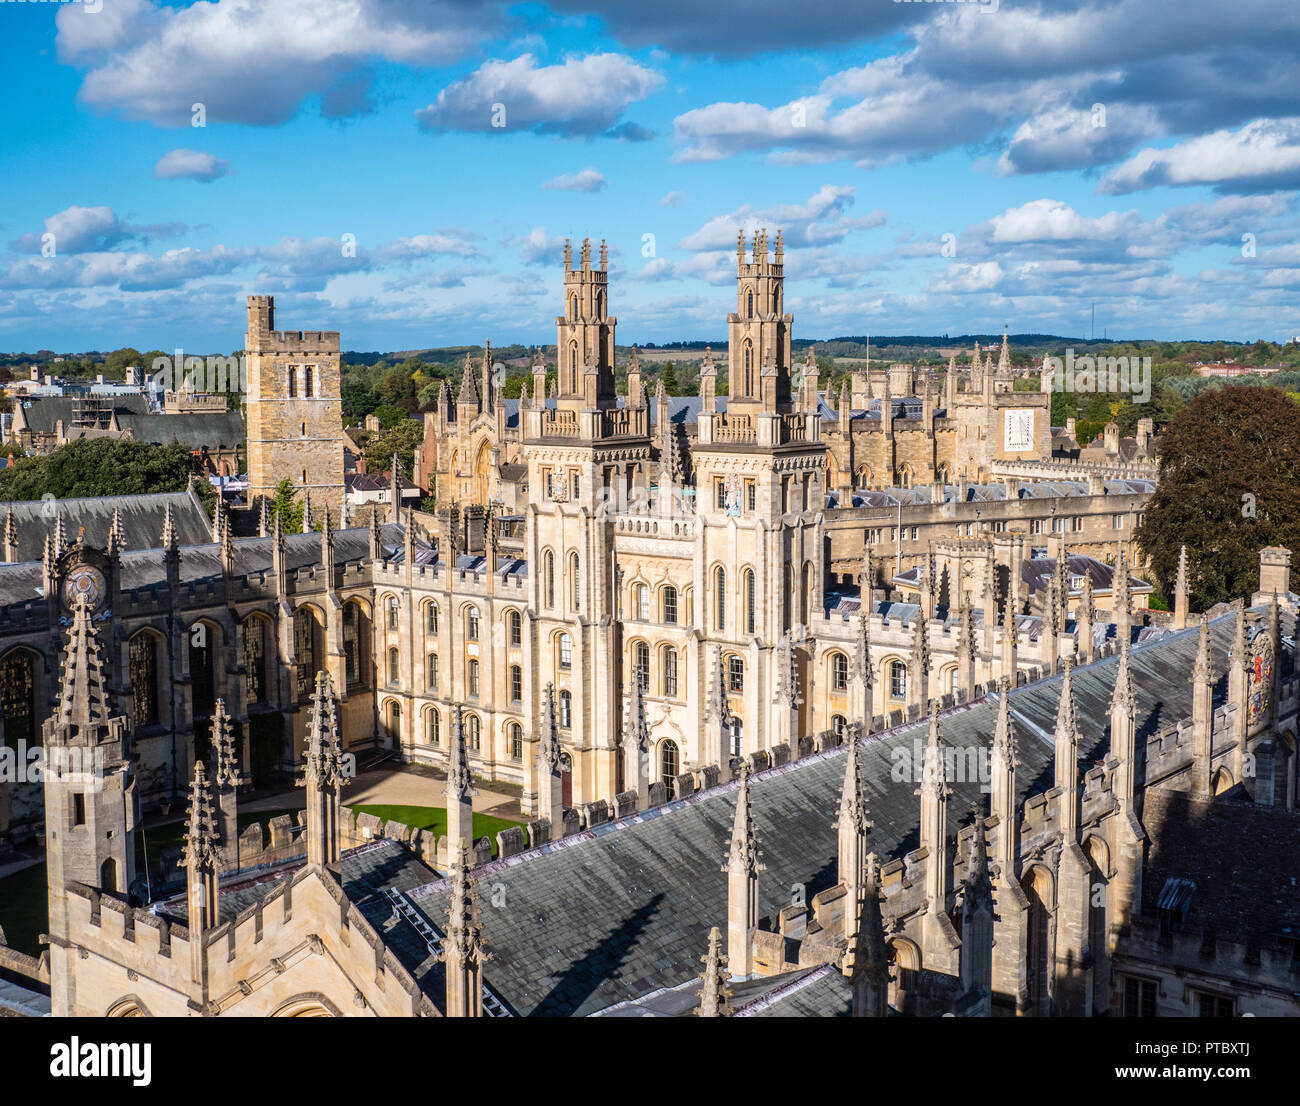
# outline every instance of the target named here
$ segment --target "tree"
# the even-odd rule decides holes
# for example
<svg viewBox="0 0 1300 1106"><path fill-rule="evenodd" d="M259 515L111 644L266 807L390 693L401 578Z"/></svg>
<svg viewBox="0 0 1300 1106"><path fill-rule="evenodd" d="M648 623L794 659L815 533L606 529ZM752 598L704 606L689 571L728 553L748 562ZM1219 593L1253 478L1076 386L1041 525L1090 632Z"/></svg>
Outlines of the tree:
<svg viewBox="0 0 1300 1106"><path fill-rule="evenodd" d="M402 408L392 405L381 405L372 412L378 420L381 431L386 431L409 419L409 413Z"/></svg>
<svg viewBox="0 0 1300 1106"><path fill-rule="evenodd" d="M360 372L352 372L345 376L341 385L341 405L343 414L351 423L358 424L379 405L379 398L367 382L364 374Z"/></svg>
<svg viewBox="0 0 1300 1106"><path fill-rule="evenodd" d="M402 471L408 474L413 471L415 447L422 441L424 431L423 420L404 418L402 422L377 436L362 447L369 471L383 471L390 467L393 454L397 453Z"/></svg>
<svg viewBox="0 0 1300 1106"><path fill-rule="evenodd" d="M1167 599L1173 593L1180 547L1186 544L1189 556L1189 595L1194 610L1252 593L1257 586L1259 549L1270 544L1296 548L1300 532L1300 407L1278 388L1231 386L1198 394L1165 428L1159 443L1159 481L1135 538L1146 555Z"/></svg>
<svg viewBox="0 0 1300 1106"><path fill-rule="evenodd" d="M287 477L277 484L270 510L272 520L276 514L280 516L282 530L286 533L300 533L303 529L304 503L295 502L295 489L293 484Z"/></svg>
<svg viewBox="0 0 1300 1106"><path fill-rule="evenodd" d="M50 494L58 499L182 491L187 487L191 474L201 474L201 462L180 444L156 445L128 439L95 438L73 441L46 455L20 458L0 472L0 500L36 500Z"/></svg>

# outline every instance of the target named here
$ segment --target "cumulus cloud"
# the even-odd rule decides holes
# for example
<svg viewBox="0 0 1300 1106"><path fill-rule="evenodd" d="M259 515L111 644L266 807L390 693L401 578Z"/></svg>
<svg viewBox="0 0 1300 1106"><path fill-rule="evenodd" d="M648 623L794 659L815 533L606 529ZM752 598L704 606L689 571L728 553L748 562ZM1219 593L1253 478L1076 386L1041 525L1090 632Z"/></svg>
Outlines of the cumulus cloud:
<svg viewBox="0 0 1300 1106"><path fill-rule="evenodd" d="M848 186L825 185L804 203L779 205L758 210L746 204L732 213L713 217L698 230L681 241L681 248L694 251L734 250L738 231L750 236L757 230L767 227L773 241L777 228L782 228L786 247L815 246L838 242L851 232L883 225L887 218L879 209L859 218L851 218L845 214L855 201L856 189Z"/></svg>
<svg viewBox="0 0 1300 1106"><path fill-rule="evenodd" d="M525 236L505 239L504 246L519 248L522 260L529 265L558 265L562 264L564 237L549 234L544 227L535 227Z"/></svg>
<svg viewBox="0 0 1300 1106"><path fill-rule="evenodd" d="M556 65L540 66L534 54L525 54L511 61L490 60L473 73L441 90L435 102L415 113L421 129L431 132L459 131L501 133L522 130L572 137L606 134L612 137L631 138L646 137L641 130L620 130L618 124L625 109L661 88L664 76L620 54L604 53L570 58Z"/></svg>
<svg viewBox="0 0 1300 1106"><path fill-rule="evenodd" d="M1111 171L1102 180L1098 190L1113 195L1159 186L1211 185L1218 191L1251 192L1300 187L1300 118L1292 117L1273 120L1256 120L1236 131L1220 130L1161 149L1145 148Z"/></svg>
<svg viewBox="0 0 1300 1106"><path fill-rule="evenodd" d="M411 65L439 65L453 63L506 23L504 3L469 5L450 0L414 4L396 0L315 0L308 15L298 6L269 4L254 0L220 0L175 8L156 0L103 0L103 9L88 19L80 4L61 7L56 13L59 58L86 71L79 98L95 107L166 126L189 125L193 104L203 103L208 120L263 125L289 120L308 96L323 94L326 115L369 110L365 69L377 59Z"/></svg>
<svg viewBox="0 0 1300 1106"><path fill-rule="evenodd" d="M605 177L593 167L587 167L574 174L563 174L541 184L543 189L569 191L584 193L594 193L605 189L608 183Z"/></svg>
<svg viewBox="0 0 1300 1106"><path fill-rule="evenodd" d="M158 179L189 179L202 182L210 182L226 175L229 170L229 162L209 153L196 151L184 148L177 148L162 156L154 167L154 176Z"/></svg>
<svg viewBox="0 0 1300 1106"><path fill-rule="evenodd" d="M48 241L57 255L111 250L133 241L138 242L177 236L186 229L182 224L174 223L137 227L121 221L112 208L106 206L86 207L74 205L44 219L45 234L35 232L23 235L11 244L19 253L40 253Z"/></svg>

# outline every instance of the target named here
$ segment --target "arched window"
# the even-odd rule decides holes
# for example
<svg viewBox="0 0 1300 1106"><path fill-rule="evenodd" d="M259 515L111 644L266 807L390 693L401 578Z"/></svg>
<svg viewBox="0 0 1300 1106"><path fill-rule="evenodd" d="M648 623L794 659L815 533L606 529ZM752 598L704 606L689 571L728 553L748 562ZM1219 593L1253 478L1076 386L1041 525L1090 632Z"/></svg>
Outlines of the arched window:
<svg viewBox="0 0 1300 1106"><path fill-rule="evenodd" d="M728 686L730 693L741 693L744 689L744 661L740 656L733 654L728 657L727 666Z"/></svg>
<svg viewBox="0 0 1300 1106"><path fill-rule="evenodd" d="M317 650L316 645L319 626L312 610L306 606L295 611L294 622L294 646L297 664L296 669L296 691L299 699L305 699L312 693L317 667Z"/></svg>
<svg viewBox="0 0 1300 1106"><path fill-rule="evenodd" d="M599 319L604 317L604 304L605 300L603 292L598 292L596 296L595 305L595 315Z"/></svg>
<svg viewBox="0 0 1300 1106"><path fill-rule="evenodd" d="M477 641L479 637L479 612L476 606L470 605L466 611L466 638L470 641Z"/></svg>
<svg viewBox="0 0 1300 1106"><path fill-rule="evenodd" d="M312 397L314 393L313 384L313 366L304 366L304 397Z"/></svg>
<svg viewBox="0 0 1300 1106"><path fill-rule="evenodd" d="M677 777L680 770L679 751L675 742L671 740L666 740L661 744L660 755L660 779L666 786L666 792L669 799L677 798Z"/></svg>
<svg viewBox="0 0 1300 1106"><path fill-rule="evenodd" d="M390 647L388 651L388 681L390 685L397 685L399 676L399 651L397 647Z"/></svg>
<svg viewBox="0 0 1300 1106"><path fill-rule="evenodd" d="M847 690L849 668L847 655L841 653L833 653L831 659L831 683L833 691L842 692Z"/></svg>
<svg viewBox="0 0 1300 1106"><path fill-rule="evenodd" d="M400 600L395 596L389 596L387 605L388 607L388 630L395 631L399 629Z"/></svg>
<svg viewBox="0 0 1300 1106"><path fill-rule="evenodd" d="M635 615L636 620L649 621L650 617L650 598L648 585L639 582L633 587Z"/></svg>
<svg viewBox="0 0 1300 1106"><path fill-rule="evenodd" d="M268 655L273 652L267 648L268 632L268 623L260 617L249 617L242 626L245 701L249 706L262 704L267 701L272 679L268 671ZM135 675L133 658L132 671L133 693L138 685ZM136 725L154 724L140 722L137 714ZM156 646L154 662L156 668ZM157 684L149 684L153 689Z"/></svg>
<svg viewBox="0 0 1300 1106"><path fill-rule="evenodd" d="M35 723L35 673L32 653L18 648L6 655L0 663L0 724L3 728L4 743L14 749L23 741L28 747L39 744L39 731Z"/></svg>
<svg viewBox="0 0 1300 1106"><path fill-rule="evenodd" d="M427 632L431 634L438 634L438 607L437 603L431 602L426 605L427 617Z"/></svg>
<svg viewBox="0 0 1300 1106"><path fill-rule="evenodd" d="M345 674L348 687L353 688L364 686L368 683L368 669L372 659L366 639L367 633L367 621L360 605L354 601L349 601L344 605L343 616L343 637L345 660Z"/></svg>
<svg viewBox="0 0 1300 1106"><path fill-rule="evenodd" d="M571 296L571 319L576 321L578 316L578 297L576 293Z"/></svg>
<svg viewBox="0 0 1300 1106"><path fill-rule="evenodd" d="M467 678L467 692L470 697L477 698L479 694L480 666L478 659L471 658L468 663Z"/></svg>
<svg viewBox="0 0 1300 1106"><path fill-rule="evenodd" d="M522 667L513 664L510 668L510 700L517 703L522 701Z"/></svg>
<svg viewBox="0 0 1300 1106"><path fill-rule="evenodd" d="M543 553L543 577L544 593L543 597L544 605L549 608L554 607L554 553L548 549Z"/></svg>
<svg viewBox="0 0 1300 1106"><path fill-rule="evenodd" d="M743 350L743 378L744 396L753 396L753 350L750 342L746 340Z"/></svg>
<svg viewBox="0 0 1300 1106"><path fill-rule="evenodd" d="M730 754L732 758L737 758L743 755L743 720L737 716L732 715L730 729Z"/></svg>
<svg viewBox="0 0 1300 1106"><path fill-rule="evenodd" d="M751 289L747 294L747 309L746 313L747 317L752 319L754 316L754 295Z"/></svg>
<svg viewBox="0 0 1300 1106"><path fill-rule="evenodd" d="M429 711L429 743L436 746L440 744L440 714L438 708L434 708Z"/></svg>
<svg viewBox="0 0 1300 1106"><path fill-rule="evenodd" d="M746 608L746 632L751 635L756 633L756 577L752 569L746 569L744 575L744 584Z"/></svg>
<svg viewBox="0 0 1300 1106"><path fill-rule="evenodd" d="M714 578L715 594L715 629L721 632L726 630L726 571L721 565L715 568Z"/></svg>
<svg viewBox="0 0 1300 1106"><path fill-rule="evenodd" d="M838 740L842 742L845 738L847 730L847 721L843 715L835 714L831 720L831 728Z"/></svg>
<svg viewBox="0 0 1300 1106"><path fill-rule="evenodd" d="M634 647L634 658L633 662L634 676L640 686L643 695L649 693L650 687L650 653L649 646L644 642L638 642Z"/></svg>
<svg viewBox="0 0 1300 1106"><path fill-rule="evenodd" d="M298 370L297 366L290 366L288 374L288 395L291 399L297 397L298 391Z"/></svg>
<svg viewBox="0 0 1300 1106"><path fill-rule="evenodd" d="M678 656L675 648L670 645L666 645L661 648L662 693L665 697L676 698L678 693Z"/></svg>
<svg viewBox="0 0 1300 1106"><path fill-rule="evenodd" d="M568 669L572 667L572 640L569 634L565 633L561 633L558 638L559 660L559 668Z"/></svg>
<svg viewBox="0 0 1300 1106"><path fill-rule="evenodd" d="M560 692L559 700L560 708L560 726L564 728L570 728L572 724L572 697L569 691L565 690Z"/></svg>
<svg viewBox="0 0 1300 1106"><path fill-rule="evenodd" d="M481 750L481 727L479 717L474 714L468 714L466 721L467 744L470 750L477 753Z"/></svg>
<svg viewBox="0 0 1300 1106"><path fill-rule="evenodd" d="M388 714L388 728L390 736L394 738L400 738L401 728L401 711L400 704L395 700L390 700Z"/></svg>
<svg viewBox="0 0 1300 1106"><path fill-rule="evenodd" d="M154 635L146 631L137 634L130 640L129 660L132 700L132 720L135 727L155 725L160 722L158 697L158 643ZM251 619L245 629L246 633L260 628L262 624L258 619ZM256 697L249 702L258 702Z"/></svg>
<svg viewBox="0 0 1300 1106"><path fill-rule="evenodd" d="M901 661L895 660L890 663L890 693L892 699L905 699L907 694L907 666Z"/></svg>
<svg viewBox="0 0 1300 1106"><path fill-rule="evenodd" d="M571 552L569 556L569 567L571 595L570 599L572 611L580 611L581 595L581 580L579 571L580 563L577 552Z"/></svg>
<svg viewBox="0 0 1300 1106"><path fill-rule="evenodd" d="M429 653L427 660L427 668L428 690L436 695L439 682L439 672L438 657L436 653Z"/></svg>
<svg viewBox="0 0 1300 1106"><path fill-rule="evenodd" d="M511 610L508 616L509 638L509 644L512 646L520 646L522 643L522 617L519 611L515 610Z"/></svg>
<svg viewBox="0 0 1300 1106"><path fill-rule="evenodd" d="M507 728L507 736L508 754L510 759L516 761L522 760L523 746L523 732L521 727L518 723L510 722Z"/></svg>
<svg viewBox="0 0 1300 1106"><path fill-rule="evenodd" d="M676 588L671 586L665 586L662 591L663 622L670 624L676 624L678 620L678 593Z"/></svg>

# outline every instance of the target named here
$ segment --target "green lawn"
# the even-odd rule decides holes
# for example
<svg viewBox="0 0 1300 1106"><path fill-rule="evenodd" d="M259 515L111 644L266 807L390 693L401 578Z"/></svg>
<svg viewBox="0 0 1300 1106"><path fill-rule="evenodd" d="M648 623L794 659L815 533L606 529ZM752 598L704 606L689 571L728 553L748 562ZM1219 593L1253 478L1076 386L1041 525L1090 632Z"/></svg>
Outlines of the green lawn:
<svg viewBox="0 0 1300 1106"><path fill-rule="evenodd" d="M446 835L447 821L445 808L402 805L374 804L359 804L351 808L354 812L371 814L386 822L390 820L404 824L412 829L421 829L431 831L440 837ZM497 855L496 832L519 825L519 823L475 812L472 817L473 832L476 839L486 836L493 842L493 855Z"/></svg>
<svg viewBox="0 0 1300 1106"><path fill-rule="evenodd" d="M10 947L38 956L42 948L37 944L37 936L46 930L48 918L46 865L41 863L0 880L0 923ZM155 889L162 882L176 877L180 870L163 872L161 854L167 848L182 844L185 831L185 822L179 820L135 832L137 873L142 878L144 874L145 847L147 842L151 881ZM274 811L240 813L238 823L241 830L255 821L260 821L269 841L268 821L279 815L292 811Z"/></svg>

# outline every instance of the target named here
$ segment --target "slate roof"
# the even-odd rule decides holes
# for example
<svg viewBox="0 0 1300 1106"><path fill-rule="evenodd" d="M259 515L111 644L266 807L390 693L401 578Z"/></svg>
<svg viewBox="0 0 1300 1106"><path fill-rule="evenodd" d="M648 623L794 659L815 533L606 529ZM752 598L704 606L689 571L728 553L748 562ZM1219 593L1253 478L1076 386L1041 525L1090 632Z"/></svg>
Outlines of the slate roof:
<svg viewBox="0 0 1300 1106"><path fill-rule="evenodd" d="M114 509L118 509L125 536L127 550L157 549L159 545L167 506L172 506L178 539L183 546L211 542L211 522L198 499L187 491L172 493L8 502L0 503L0 528L4 525L6 513L12 509L18 536L18 559L23 562L42 561L46 530L54 528L55 518L47 504L52 502L54 511L62 513L69 541L76 540L79 527L85 527L85 544L101 550L107 548L107 536Z"/></svg>
<svg viewBox="0 0 1300 1106"><path fill-rule="evenodd" d="M23 413L33 433L53 433L59 420L63 421L65 429L71 428L79 397L69 396L41 396L21 403ZM144 394L130 394L112 397L112 408L120 420L129 415L145 416L149 410L148 402Z"/></svg>
<svg viewBox="0 0 1300 1106"><path fill-rule="evenodd" d="M1087 555L1067 554L1067 566L1070 577L1090 576L1095 591L1108 593L1113 589L1114 567ZM1057 559L1053 557L1025 558L1021 563L1021 576L1031 595L1046 592L1056 570ZM919 586L920 566L914 566L893 576L891 581L915 588ZM1154 591L1153 585L1130 574L1130 590L1135 593L1144 594ZM1077 586L1071 585L1070 594L1081 594L1082 583Z"/></svg>
<svg viewBox="0 0 1300 1106"><path fill-rule="evenodd" d="M169 444L175 441L191 450L238 447L245 439L244 418L239 412L215 412L209 413L159 414L118 414L117 421L122 430L129 431L135 440L155 444Z"/></svg>
<svg viewBox="0 0 1300 1106"><path fill-rule="evenodd" d="M476 872L482 898L496 897L503 906L482 905L484 940L493 957L486 967L486 981L518 1015L586 1015L696 977L710 928L726 918L726 877L722 870L734 810L735 784L710 790L485 866ZM843 749L835 749L754 775L751 788L756 826L766 868L760 878L760 914L773 919L799 883L808 899L837 880L835 815L843 773ZM895 783L890 770L926 736L923 719L865 739L861 751L862 773L872 818L871 848L885 859L900 857L918 847L919 806L912 779ZM1190 713L1197 630L1189 628L1133 650L1131 660L1140 740ZM1054 725L1061 684L1059 676L1010 692L1017 735L1019 798L1052 786ZM1116 657L1074 670L1075 699L1082 734L1081 763L1086 771L1104 754ZM988 746L996 723L997 696L949 710L940 720L944 744ZM433 922L445 918L450 890L445 879L409 890L408 898ZM985 801L979 780L953 783L950 831L968 819L966 812ZM1224 672L1235 620L1228 613L1210 623L1214 670ZM405 881L416 877L396 853L390 861L371 860ZM390 927L408 945L415 929L402 920ZM416 971L422 945L397 952ZM432 987L438 971L425 969L425 987ZM372 909L394 914L383 902Z"/></svg>
<svg viewBox="0 0 1300 1106"><path fill-rule="evenodd" d="M1165 887L1180 879L1194 884L1183 928L1211 930L1226 940L1267 942L1271 936L1300 937L1300 812L1245 802L1197 799L1184 792L1151 791L1145 795L1142 820L1151 841L1143 884L1144 906L1153 912ZM1207 850L1205 842L1213 840L1215 847Z"/></svg>

